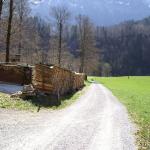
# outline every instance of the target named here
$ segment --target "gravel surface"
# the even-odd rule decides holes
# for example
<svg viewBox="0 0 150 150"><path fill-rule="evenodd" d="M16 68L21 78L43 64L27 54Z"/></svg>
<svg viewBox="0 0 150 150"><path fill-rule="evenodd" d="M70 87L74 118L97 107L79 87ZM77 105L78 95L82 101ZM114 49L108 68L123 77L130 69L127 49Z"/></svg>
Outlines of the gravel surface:
<svg viewBox="0 0 150 150"><path fill-rule="evenodd" d="M0 110L0 150L136 150L135 142L134 137L134 125L130 121L126 110L124 106L118 102L118 100L113 96L111 92L101 85L97 84L92 84L84 95L75 103L71 106L63 110L57 111L34 113L24 112L9 110Z"/></svg>

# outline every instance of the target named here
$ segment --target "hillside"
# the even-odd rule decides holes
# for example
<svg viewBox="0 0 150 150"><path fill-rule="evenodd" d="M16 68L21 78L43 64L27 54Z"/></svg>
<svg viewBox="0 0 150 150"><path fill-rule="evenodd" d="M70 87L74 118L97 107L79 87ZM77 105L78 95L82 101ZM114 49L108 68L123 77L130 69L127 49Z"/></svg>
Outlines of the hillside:
<svg viewBox="0 0 150 150"><path fill-rule="evenodd" d="M74 16L78 15L79 13L82 14L89 16L95 24L100 25L111 25L116 24L123 21L133 19L137 20L147 16L150 14L150 2L146 0L98 0L90 1L92 0L86 0L86 2L85 4L85 0L69 0L71 1L65 0L32 0L32 10L33 14L37 15L42 17L42 18L47 20L50 14L50 7L52 7L58 5L63 5L67 6L73 15Z"/></svg>
<svg viewBox="0 0 150 150"><path fill-rule="evenodd" d="M149 50L150 44L150 17L149 17L139 21L130 21L122 23L121 24L110 27L98 27L97 30L97 46L102 50L103 58L102 58L104 62L108 62L111 65L112 69L112 74L115 75L149 75L150 73L150 69L149 71L150 65L150 58L149 60L150 54L150 48Z"/></svg>

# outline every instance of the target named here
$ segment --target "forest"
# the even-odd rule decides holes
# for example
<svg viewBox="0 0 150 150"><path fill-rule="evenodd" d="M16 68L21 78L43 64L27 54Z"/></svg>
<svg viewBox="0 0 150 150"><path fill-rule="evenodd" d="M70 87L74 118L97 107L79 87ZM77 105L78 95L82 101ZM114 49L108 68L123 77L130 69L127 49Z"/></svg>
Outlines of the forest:
<svg viewBox="0 0 150 150"><path fill-rule="evenodd" d="M53 64L77 72L84 72L89 75L113 76L136 75L150 75L150 17L137 21L130 20L119 24L107 27L95 25L88 16L80 15L80 14L74 18L71 12L65 6L49 7L49 18L42 19L38 16L33 16L29 1L25 0L10 0L10 3L6 0L0 0L0 62L13 62L17 60L20 63L25 63L33 65L38 63Z"/></svg>

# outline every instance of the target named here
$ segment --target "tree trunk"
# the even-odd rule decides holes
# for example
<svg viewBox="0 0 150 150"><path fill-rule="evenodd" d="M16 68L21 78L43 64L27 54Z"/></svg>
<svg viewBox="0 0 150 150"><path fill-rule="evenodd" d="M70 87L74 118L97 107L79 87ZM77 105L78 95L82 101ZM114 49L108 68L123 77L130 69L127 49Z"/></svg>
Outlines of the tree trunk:
<svg viewBox="0 0 150 150"><path fill-rule="evenodd" d="M84 72L84 62L85 56L83 48L82 50L81 54L82 52L81 57L81 61L80 68L79 72L82 73Z"/></svg>
<svg viewBox="0 0 150 150"><path fill-rule="evenodd" d="M9 14L8 25L7 32L6 45L6 62L9 62L9 57L10 53L9 55L10 51L10 45L11 31L12 25L13 11L13 0L10 0L9 10Z"/></svg>
<svg viewBox="0 0 150 150"><path fill-rule="evenodd" d="M61 60L62 46L62 31L63 27L62 29L62 23L60 23L59 26L59 44L58 57L58 64L60 68L61 66Z"/></svg>
<svg viewBox="0 0 150 150"><path fill-rule="evenodd" d="M20 20L19 25L19 38L18 49L19 59L19 63L21 61L21 57L22 45L22 28L23 16L21 14L20 18L19 22Z"/></svg>
<svg viewBox="0 0 150 150"><path fill-rule="evenodd" d="M80 67L80 73L84 73L85 59L85 48L83 46L82 50L80 58L81 56L81 58L80 62L81 60L80 64L81 62Z"/></svg>
<svg viewBox="0 0 150 150"><path fill-rule="evenodd" d="M21 55L22 43L22 20L20 20L19 27L19 39L18 50L18 54Z"/></svg>
<svg viewBox="0 0 150 150"><path fill-rule="evenodd" d="M19 19L19 39L18 50L18 54L21 55L22 43L22 32L23 18L23 4L22 0L20 2L20 6Z"/></svg>
<svg viewBox="0 0 150 150"><path fill-rule="evenodd" d="M0 0L0 21L1 19L2 10L3 4L3 0Z"/></svg>
<svg viewBox="0 0 150 150"><path fill-rule="evenodd" d="M79 72L82 73L84 73L85 61L85 35L86 37L85 33L86 35L85 30L83 27L83 31L81 32L83 32L83 36L81 40L82 40L81 43L81 50L80 63L80 68Z"/></svg>

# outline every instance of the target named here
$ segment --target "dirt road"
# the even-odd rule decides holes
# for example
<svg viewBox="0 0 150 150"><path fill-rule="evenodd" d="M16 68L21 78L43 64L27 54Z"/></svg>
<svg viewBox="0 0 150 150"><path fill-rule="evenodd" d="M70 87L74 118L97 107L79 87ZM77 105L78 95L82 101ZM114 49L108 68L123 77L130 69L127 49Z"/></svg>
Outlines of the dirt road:
<svg viewBox="0 0 150 150"><path fill-rule="evenodd" d="M3 150L136 150L135 144L133 132L133 126L129 120L127 112L123 105L119 103L117 99L113 96L111 92L101 85L97 84L92 84L84 95L75 103L71 106L63 110L58 111L34 113L30 113L14 111L6 110L0 110L0 149Z"/></svg>

